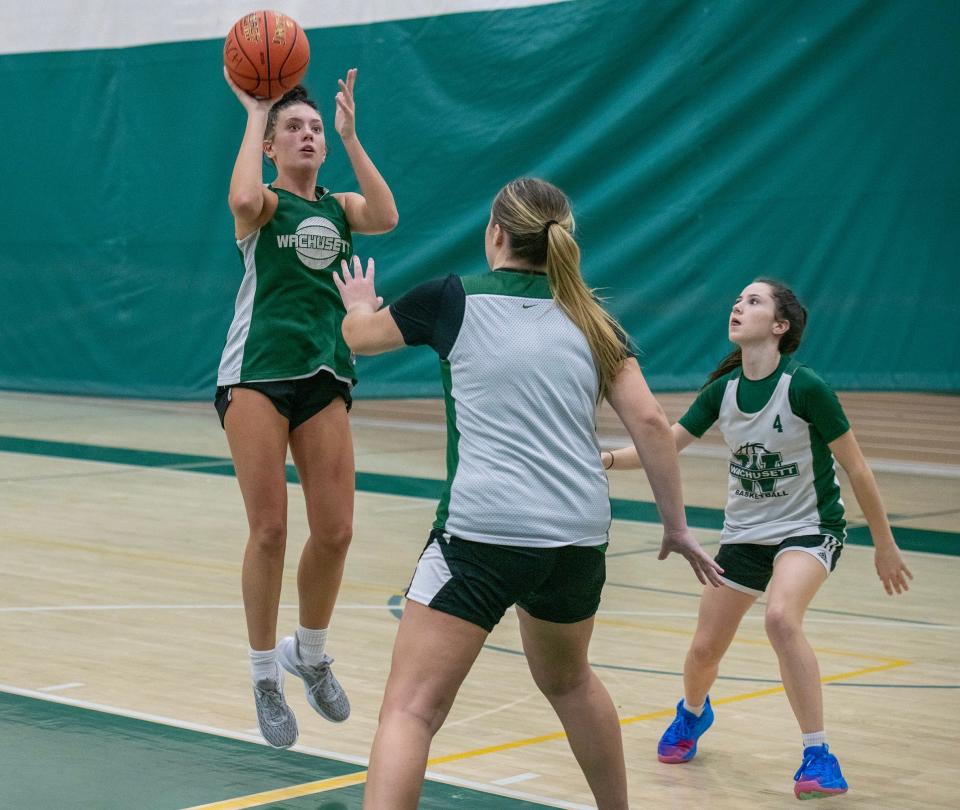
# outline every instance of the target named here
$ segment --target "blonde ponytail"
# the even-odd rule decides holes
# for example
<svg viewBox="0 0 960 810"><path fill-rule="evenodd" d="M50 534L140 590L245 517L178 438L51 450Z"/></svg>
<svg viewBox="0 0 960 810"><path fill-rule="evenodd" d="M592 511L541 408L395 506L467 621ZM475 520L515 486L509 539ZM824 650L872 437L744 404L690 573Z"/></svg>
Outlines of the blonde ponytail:
<svg viewBox="0 0 960 810"><path fill-rule="evenodd" d="M618 335L616 322L598 302L594 293L585 283L580 270L580 250L571 233L557 223L548 225L547 240L546 272L555 300L586 337L598 369L600 381L600 397L605 396L612 382L619 372L627 355L624 344Z"/></svg>
<svg viewBox="0 0 960 810"><path fill-rule="evenodd" d="M601 398L605 395L627 356L627 350L620 336L623 332L614 318L601 306L592 290L586 284L580 271L580 250L573 236L575 225L569 201L560 189L545 181L532 178L521 178L511 182L498 193L492 208L493 221L510 235L512 254L534 265L544 266L554 299L584 335L592 352L598 371Z"/></svg>

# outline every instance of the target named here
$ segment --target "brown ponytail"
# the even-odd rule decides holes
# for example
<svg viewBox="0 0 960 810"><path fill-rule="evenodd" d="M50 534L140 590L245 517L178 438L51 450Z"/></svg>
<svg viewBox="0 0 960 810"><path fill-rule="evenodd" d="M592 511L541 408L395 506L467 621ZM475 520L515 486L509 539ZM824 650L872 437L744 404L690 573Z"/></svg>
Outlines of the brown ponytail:
<svg viewBox="0 0 960 810"><path fill-rule="evenodd" d="M544 265L554 299L587 339L599 373L601 398L605 395L628 355L620 335L624 333L616 321L598 302L593 291L586 284L580 271L580 251L574 236L575 224L569 201L562 191L548 182L533 178L520 178L506 185L498 194L492 206L492 219L509 235L512 254L534 266Z"/></svg>

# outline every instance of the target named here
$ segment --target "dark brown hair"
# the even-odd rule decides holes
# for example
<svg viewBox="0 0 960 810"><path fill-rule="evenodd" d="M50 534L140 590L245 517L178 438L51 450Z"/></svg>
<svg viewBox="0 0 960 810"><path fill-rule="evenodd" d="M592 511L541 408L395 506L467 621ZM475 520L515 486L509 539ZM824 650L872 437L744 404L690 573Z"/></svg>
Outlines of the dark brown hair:
<svg viewBox="0 0 960 810"><path fill-rule="evenodd" d="M320 115L316 102L309 98L308 92L304 86L298 84L282 96L269 110L264 135L264 140L272 140L275 134L279 113L285 108L296 104L303 103L313 108Z"/></svg>
<svg viewBox="0 0 960 810"><path fill-rule="evenodd" d="M793 291L783 283L770 278L762 277L754 279L754 283L764 283L770 287L775 306L775 316L777 320L787 321L789 325L788 330L780 337L778 348L781 354L792 354L799 348L807 320L807 312ZM742 351L739 346L725 357L709 377L704 387L717 379L742 365Z"/></svg>

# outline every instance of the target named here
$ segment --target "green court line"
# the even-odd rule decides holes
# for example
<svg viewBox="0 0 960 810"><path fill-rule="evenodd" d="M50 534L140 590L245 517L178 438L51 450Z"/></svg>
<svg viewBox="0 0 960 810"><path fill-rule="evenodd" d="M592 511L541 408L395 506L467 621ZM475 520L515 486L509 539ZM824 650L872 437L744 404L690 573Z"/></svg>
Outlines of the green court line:
<svg viewBox="0 0 960 810"><path fill-rule="evenodd" d="M154 468L171 468L193 473L234 476L231 460L220 457L174 453L5 436L0 436L0 452L4 452ZM365 472L356 472L356 491L430 499L438 499L444 482L440 480ZM895 526L894 533L901 550L920 551L960 557L960 533ZM655 503L611 497L612 514L615 519L658 524L660 520ZM688 524L694 528L718 530L723 526L723 510L696 506L686 506ZM868 527L856 526L848 529L848 544L871 546ZM286 479L291 483L299 483L295 467L287 464Z"/></svg>
<svg viewBox="0 0 960 810"><path fill-rule="evenodd" d="M364 771L362 766L295 751L281 751L251 742L59 702L0 692L0 761L4 777L0 781L0 807L21 810L68 808L75 810L173 810ZM423 810L542 810L546 805L427 780L419 807ZM270 810L360 810L363 786L351 786L312 796L269 803Z"/></svg>
<svg viewBox="0 0 960 810"><path fill-rule="evenodd" d="M612 664L608 664L591 660L589 665L595 669L599 669L676 677L680 677L684 674L680 671L672 671ZM751 682L777 684L781 683L780 679L718 675L716 679L743 682ZM520 657L525 657L525 653L521 650L489 644L485 644L483 649Z"/></svg>

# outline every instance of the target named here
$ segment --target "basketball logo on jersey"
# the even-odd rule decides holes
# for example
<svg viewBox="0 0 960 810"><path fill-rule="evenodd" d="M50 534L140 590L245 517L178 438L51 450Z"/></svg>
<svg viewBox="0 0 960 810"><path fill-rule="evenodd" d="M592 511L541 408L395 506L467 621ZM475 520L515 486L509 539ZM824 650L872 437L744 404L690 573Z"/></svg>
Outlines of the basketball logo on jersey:
<svg viewBox="0 0 960 810"><path fill-rule="evenodd" d="M734 454L730 464L730 474L739 480L740 485L736 491L736 495L756 499L782 497L789 493L777 489L777 483L799 475L798 465L794 463L783 465L781 453L767 450L764 445L757 443L743 444Z"/></svg>
<svg viewBox="0 0 960 810"><path fill-rule="evenodd" d="M277 244L279 248L295 248L299 259L306 266L314 270L321 270L330 266L342 252L350 254L350 243L342 239L335 225L325 217L314 216L303 220L298 226L295 234L281 234L277 236Z"/></svg>

